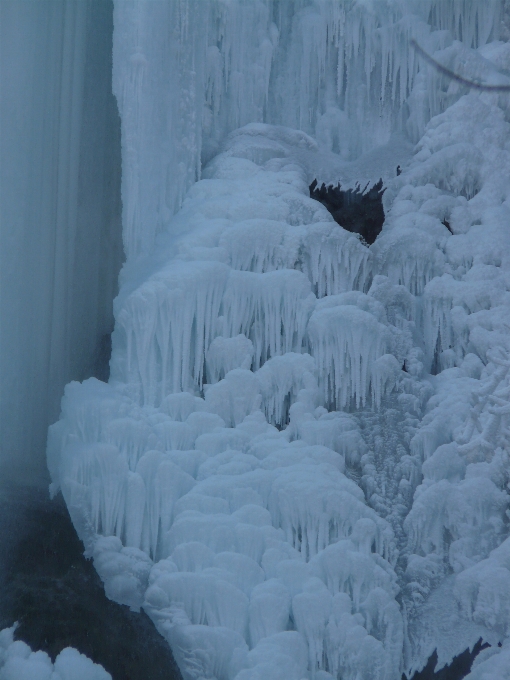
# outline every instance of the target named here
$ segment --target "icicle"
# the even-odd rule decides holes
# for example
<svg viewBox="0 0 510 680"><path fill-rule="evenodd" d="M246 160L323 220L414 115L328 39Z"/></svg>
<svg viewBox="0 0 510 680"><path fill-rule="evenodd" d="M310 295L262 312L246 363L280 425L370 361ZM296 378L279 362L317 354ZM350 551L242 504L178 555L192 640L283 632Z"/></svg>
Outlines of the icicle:
<svg viewBox="0 0 510 680"><path fill-rule="evenodd" d="M288 352L300 352L303 346L306 326L315 298L310 292L310 284L303 274L294 270L279 270L263 274L235 271L231 272L223 300L223 336L230 337L242 333L254 343L254 368L259 368L268 358Z"/></svg>
<svg viewBox="0 0 510 680"><path fill-rule="evenodd" d="M373 314L360 308L356 303L360 301L361 307L368 297L358 292L357 298L350 298L348 294L327 297L319 301L311 318L308 329L313 355L317 362L317 367L327 404L335 404L338 409L354 403L358 407L365 404L372 393L376 396L375 376L373 372L375 360L385 355L390 341L388 330Z"/></svg>
<svg viewBox="0 0 510 680"><path fill-rule="evenodd" d="M365 505L357 487L339 472L333 468L319 472L316 467L304 463L287 468L285 475L281 474L273 482L269 505L274 522L284 530L287 540L305 559L309 559L327 547L330 543L346 537L350 534L357 520L363 517L372 517L383 531L385 524ZM387 548L381 534L377 542L378 548L384 553ZM310 473L315 470L312 481Z"/></svg>
<svg viewBox="0 0 510 680"><path fill-rule="evenodd" d="M310 225L303 240L304 250L306 257L306 270L319 298L353 290L365 291L370 278L369 271L371 259L369 250L361 244L358 238L333 223Z"/></svg>
<svg viewBox="0 0 510 680"><path fill-rule="evenodd" d="M250 369L252 363L254 350L252 342L247 339L245 335L241 334L232 338L226 338L219 336L214 339L206 353L207 379L207 383L215 383L222 379L230 371L237 368L245 369Z"/></svg>
<svg viewBox="0 0 510 680"><path fill-rule="evenodd" d="M250 641L253 648L260 640L280 632L287 630L288 626L291 606L291 597L286 587L278 579L269 579L254 588L251 595L249 609L249 619Z"/></svg>
<svg viewBox="0 0 510 680"><path fill-rule="evenodd" d="M266 362L255 374L261 390L263 408L268 421L273 424L284 425L288 417L288 410L295 401L301 389L317 390L314 361L310 355L288 352L280 357L275 357Z"/></svg>
<svg viewBox="0 0 510 680"><path fill-rule="evenodd" d="M293 618L297 629L307 640L309 655L309 666L312 672L312 679L317 669L323 668L324 646L325 632L330 613L332 596L324 584L320 579L312 577L306 582L302 592L295 596L292 601Z"/></svg>
<svg viewBox="0 0 510 680"><path fill-rule="evenodd" d="M182 264L176 263L162 270L128 298L117 315L132 349L123 378L126 382L139 383L142 403L152 404L159 403L168 394L196 385L202 386L205 352L214 336L214 322L217 318L229 268L218 263L200 262Z"/></svg>

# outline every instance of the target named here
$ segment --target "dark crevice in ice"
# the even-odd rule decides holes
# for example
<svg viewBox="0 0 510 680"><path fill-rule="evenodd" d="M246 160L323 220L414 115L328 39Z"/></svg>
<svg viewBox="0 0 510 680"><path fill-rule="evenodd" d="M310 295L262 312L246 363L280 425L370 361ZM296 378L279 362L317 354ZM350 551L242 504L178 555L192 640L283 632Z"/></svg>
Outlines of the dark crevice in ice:
<svg viewBox="0 0 510 680"><path fill-rule="evenodd" d="M381 231L384 221L384 213L382 199L385 190L381 179L369 189L358 186L354 189L342 190L340 183L335 187L323 184L319 187L317 180L313 181L309 188L311 198L321 202L328 210L338 224L348 231L359 234L368 245L372 245Z"/></svg>
<svg viewBox="0 0 510 680"><path fill-rule="evenodd" d="M453 232L450 225L449 221L446 218L442 220L442 224L446 227L451 234L453 234Z"/></svg>
<svg viewBox="0 0 510 680"><path fill-rule="evenodd" d="M423 670L415 673L410 680L463 680L470 672L474 660L480 651L490 646L480 639L475 645L471 651L467 649L459 655L454 658L451 664L434 673L438 658L436 650L431 656L427 664ZM407 676L403 675L401 680L407 680Z"/></svg>
<svg viewBox="0 0 510 680"><path fill-rule="evenodd" d="M110 333L102 336L98 344L92 376L104 382L108 382L110 375L110 361L112 350L112 334Z"/></svg>
<svg viewBox="0 0 510 680"><path fill-rule="evenodd" d="M54 659L63 648L71 646L103 666L115 680L182 680L169 647L145 613L136 613L107 599L105 595L103 585L91 562L83 557L83 546L77 537L62 497L50 501L45 490L13 486L0 492L0 630L19 622L14 638L24 640L34 650L44 650Z"/></svg>

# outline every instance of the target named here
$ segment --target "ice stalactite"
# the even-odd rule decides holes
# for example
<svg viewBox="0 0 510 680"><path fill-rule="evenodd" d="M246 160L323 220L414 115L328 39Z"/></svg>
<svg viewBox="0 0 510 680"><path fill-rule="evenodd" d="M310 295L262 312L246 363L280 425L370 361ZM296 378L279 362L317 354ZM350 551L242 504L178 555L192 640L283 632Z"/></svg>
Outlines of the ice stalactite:
<svg viewBox="0 0 510 680"><path fill-rule="evenodd" d="M393 355L388 354L391 342L391 333L385 323L385 310L381 304L360 292L351 292L333 296L328 296L319 301L310 319L309 330L312 352L317 359L318 369L323 386L325 403L334 404L340 408L365 405L370 396L378 406L386 387L392 388L399 375L401 367Z"/></svg>

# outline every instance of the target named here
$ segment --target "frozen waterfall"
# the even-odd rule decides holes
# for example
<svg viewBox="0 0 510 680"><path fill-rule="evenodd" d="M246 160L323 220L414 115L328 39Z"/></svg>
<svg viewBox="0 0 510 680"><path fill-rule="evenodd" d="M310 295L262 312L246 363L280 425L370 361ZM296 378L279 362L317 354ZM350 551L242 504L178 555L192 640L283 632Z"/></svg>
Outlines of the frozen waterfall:
<svg viewBox="0 0 510 680"><path fill-rule="evenodd" d="M477 658L468 680L508 680L510 627L510 94L470 90L423 62L409 44L413 38L444 67L478 82L510 85L510 51L505 4L496 0L194 0L170 1L114 0L113 84L122 126L122 234L126 261L120 273L108 384L95 378L66 385L60 420L49 428L47 455L52 494L62 492L75 528L111 600L147 613L170 646L185 680L397 680L424 667L435 650L440 668L481 639L490 645ZM342 227L310 191L322 182L358 194L382 185L385 222L373 245ZM71 84L78 88L73 110L60 115L78 129L86 123L79 52L95 35L82 9L63 3L63 16L77 37L62 58ZM67 270L55 292L89 274L75 273L60 253L65 239L57 234L46 252ZM69 322L53 292L53 312L59 323ZM76 152L63 144L60 172ZM65 341L84 348L80 328ZM92 339L96 330L85 312L81 319ZM23 12L13 8L8 18L16 22Z"/></svg>
<svg viewBox="0 0 510 680"><path fill-rule="evenodd" d="M17 0L3 0L0 4L1 164L0 193L0 469L2 477L16 477L20 480L45 479L44 452L48 425L58 417L62 389L69 380L89 377L94 371L103 339L113 328L111 302L118 289L117 278L122 260L120 186L120 120L111 88L113 5L106 0L21 2Z"/></svg>

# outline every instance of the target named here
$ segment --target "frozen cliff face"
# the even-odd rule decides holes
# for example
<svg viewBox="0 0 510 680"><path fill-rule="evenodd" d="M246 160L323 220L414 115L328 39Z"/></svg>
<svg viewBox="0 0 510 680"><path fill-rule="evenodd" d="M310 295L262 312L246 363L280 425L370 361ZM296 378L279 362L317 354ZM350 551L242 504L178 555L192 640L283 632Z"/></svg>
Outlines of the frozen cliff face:
<svg viewBox="0 0 510 680"><path fill-rule="evenodd" d="M408 130L414 143L419 140L428 121L459 96L446 79L423 65L408 43L412 37L431 53L444 49L444 64L483 76L491 64L471 50L499 37L501 2L492 0L486 3L401 0L370 2L323 0L255 0L248 3L192 0L148 3L124 0L115 4L114 61L114 86L123 125L123 219L124 245L128 257L152 251L155 234L168 226L170 218L179 208L189 187L199 178L201 165L215 155L225 134L254 121L282 125L314 135L326 157L337 166L388 142L393 134ZM339 175L328 175L322 163L320 180L337 182Z"/></svg>
<svg viewBox="0 0 510 680"><path fill-rule="evenodd" d="M326 671L336 677L397 678L405 665L420 667L433 649L417 642L420 607L434 587L449 577L452 605L458 613L459 638L467 646L483 635L492 641L505 634L491 613L477 614L475 565L490 570L507 531L507 352L502 334L486 324L505 324L508 264L493 248L507 237L495 218L494 191L501 177L488 172L493 152L505 159L504 122L481 98L469 95L430 125L410 165L387 189L393 195L382 234L371 249L335 224L323 205L309 198L302 150L317 154L314 142L301 132L255 124L234 133L189 193L167 234L160 236L154 256L135 266L118 299L110 385L94 381L67 386L62 420L50 429L49 463L55 490L60 486L77 527L112 598L136 608L144 606L171 645L186 678L207 672L219 677L256 677L268 663L295 677ZM454 127L441 143L442 125L467 125L479 106L485 112L485 134L495 142L482 146L481 188L469 205L487 215L486 239L475 241L476 224L457 231L453 211L469 202L431 184L429 156L437 185L451 171L440 155L456 144ZM463 311L467 331L446 352L433 336L427 291L438 281L444 294L482 300ZM405 263L420 273L437 250L442 271L408 275ZM463 648L443 642L439 661L446 662ZM483 286L473 287L477 266L483 269ZM483 303L485 332L475 323ZM454 314L441 302L448 324ZM404 642L404 617L411 634ZM300 666L293 648L302 649ZM421 238L430 246L416 250ZM454 235L441 222L449 219Z"/></svg>
<svg viewBox="0 0 510 680"><path fill-rule="evenodd" d="M172 648L185 678L394 680L422 666L436 647L440 666L482 637L494 647L473 671L503 668L510 613L500 593L507 580L509 403L509 134L507 94L467 93L420 65L405 43L412 35L454 69L472 68L475 77L505 79L510 59L509 44L496 42L500 4L446 3L208 3L201 13L193 3L120 3L115 8L115 85L123 121L124 237L128 255L114 309L116 322L109 384L94 379L66 386L60 421L49 429L48 460L54 494L61 488L76 528L103 581L109 597L136 610L143 606ZM309 197L309 182L321 172L345 183L371 179L384 178L385 225L372 247L337 224L322 204ZM360 144L354 150L327 142L327 132L349 131ZM310 72L321 88L306 90ZM201 151L208 160L197 181ZM323 108L332 100L342 115ZM405 134L418 142L411 153Z"/></svg>

